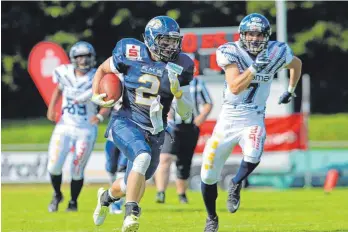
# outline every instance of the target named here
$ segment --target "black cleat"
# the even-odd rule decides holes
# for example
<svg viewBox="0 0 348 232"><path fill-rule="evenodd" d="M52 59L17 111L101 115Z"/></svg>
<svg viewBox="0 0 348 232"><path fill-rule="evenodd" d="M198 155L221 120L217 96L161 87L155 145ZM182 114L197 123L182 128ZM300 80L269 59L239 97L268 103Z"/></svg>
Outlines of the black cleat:
<svg viewBox="0 0 348 232"><path fill-rule="evenodd" d="M188 200L186 194L180 194L179 197L179 202L183 204L188 204Z"/></svg>
<svg viewBox="0 0 348 232"><path fill-rule="evenodd" d="M161 204L165 203L165 192L157 192L156 197L156 201L157 203L161 203Z"/></svg>
<svg viewBox="0 0 348 232"><path fill-rule="evenodd" d="M75 201L70 200L68 204L68 206L66 210L66 212L76 212L78 208L77 206L77 202Z"/></svg>
<svg viewBox="0 0 348 232"><path fill-rule="evenodd" d="M204 231L205 232L217 232L219 227L218 222L218 216L216 216L213 218L212 219L209 215L206 221L206 225Z"/></svg>
<svg viewBox="0 0 348 232"><path fill-rule="evenodd" d="M227 204L227 208L230 213L235 213L238 209L240 205L240 193L242 186L242 184L234 184L232 180L231 182L228 189L228 195Z"/></svg>
<svg viewBox="0 0 348 232"><path fill-rule="evenodd" d="M50 212L54 212L58 211L58 207L59 203L61 203L63 200L63 196L62 194L58 195L54 194L52 199L48 207L48 211Z"/></svg>

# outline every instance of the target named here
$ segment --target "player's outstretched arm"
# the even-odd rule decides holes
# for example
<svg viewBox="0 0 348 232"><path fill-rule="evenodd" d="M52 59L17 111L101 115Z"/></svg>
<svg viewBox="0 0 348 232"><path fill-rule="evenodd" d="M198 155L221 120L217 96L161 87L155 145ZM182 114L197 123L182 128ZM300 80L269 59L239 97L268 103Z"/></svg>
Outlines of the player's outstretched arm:
<svg viewBox="0 0 348 232"><path fill-rule="evenodd" d="M111 110L111 108L100 108L100 109L98 113L99 114L97 114L91 118L90 122L93 124L97 124L103 122L106 117L110 114Z"/></svg>
<svg viewBox="0 0 348 232"><path fill-rule="evenodd" d="M289 90L289 92L293 93L296 87L301 75L302 66L302 62L298 57L294 56L293 60L288 64L286 68L288 68L290 72Z"/></svg>
<svg viewBox="0 0 348 232"><path fill-rule="evenodd" d="M58 100L61 96L62 94L62 90L57 86L54 91L52 95L51 100L49 104L47 113L47 117L49 120L54 122L56 118L55 105L56 105Z"/></svg>
<svg viewBox="0 0 348 232"><path fill-rule="evenodd" d="M294 92L297 84L300 78L301 74L302 66L302 62L299 58L294 56L294 57L290 63L286 66L290 71L290 79L289 83L288 90L280 96L278 103L279 104L285 104L289 103L292 99L292 98L296 96Z"/></svg>

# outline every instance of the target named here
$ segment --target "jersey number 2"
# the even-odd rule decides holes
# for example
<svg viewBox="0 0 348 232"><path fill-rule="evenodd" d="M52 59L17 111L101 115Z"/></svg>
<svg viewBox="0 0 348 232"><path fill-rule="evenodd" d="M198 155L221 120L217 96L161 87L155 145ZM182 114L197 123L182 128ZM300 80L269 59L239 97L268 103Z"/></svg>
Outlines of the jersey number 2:
<svg viewBox="0 0 348 232"><path fill-rule="evenodd" d="M244 103L252 103L253 100L257 90L259 88L260 84L258 83L250 83L247 89L248 89L248 92L245 98Z"/></svg>
<svg viewBox="0 0 348 232"><path fill-rule="evenodd" d="M135 99L135 103L139 104L144 105L150 106L158 93L160 85L160 82L157 76L152 75L148 74L143 74L145 75L140 76L138 80L138 82L143 83L151 83L151 87L145 87L143 86L139 87L135 90L136 94Z"/></svg>

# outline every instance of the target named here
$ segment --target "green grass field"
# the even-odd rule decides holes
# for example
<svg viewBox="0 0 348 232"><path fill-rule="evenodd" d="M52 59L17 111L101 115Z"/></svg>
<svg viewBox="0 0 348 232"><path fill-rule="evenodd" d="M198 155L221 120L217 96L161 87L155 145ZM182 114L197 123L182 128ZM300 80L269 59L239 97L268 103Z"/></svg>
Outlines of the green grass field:
<svg viewBox="0 0 348 232"><path fill-rule="evenodd" d="M15 120L13 121L3 120L1 126L1 144L48 144L52 132L54 128L54 124L43 118L44 119L24 120ZM348 141L348 114L335 114L333 115L311 115L309 121L309 139L312 141ZM106 123L102 123L99 128L97 143L103 143L105 140L103 136L106 127Z"/></svg>
<svg viewBox="0 0 348 232"><path fill-rule="evenodd" d="M305 189L280 191L270 190L258 190L253 189L242 191L242 202L240 210L235 214L229 214L225 208L226 192L220 191L217 205L220 219L220 232L250 231L279 232L329 232L348 231L348 189L336 189L329 195L324 194L322 189ZM51 187L47 185L2 185L2 232L17 232L21 231L30 232L92 232L120 231L124 215L109 215L104 224L99 227L93 226L92 215L96 201L96 191L99 186L93 185L88 185L83 189L79 201L79 213L68 213L64 211L69 199L69 185L64 185L65 200L60 206L59 213L47 213L47 207L51 197ZM153 186L149 186L141 204L142 208L142 215L140 219L140 232L194 232L203 231L206 216L204 206L199 192L188 192L190 204L186 205L179 205L174 188L168 188L166 204L160 205L154 203L155 190Z"/></svg>

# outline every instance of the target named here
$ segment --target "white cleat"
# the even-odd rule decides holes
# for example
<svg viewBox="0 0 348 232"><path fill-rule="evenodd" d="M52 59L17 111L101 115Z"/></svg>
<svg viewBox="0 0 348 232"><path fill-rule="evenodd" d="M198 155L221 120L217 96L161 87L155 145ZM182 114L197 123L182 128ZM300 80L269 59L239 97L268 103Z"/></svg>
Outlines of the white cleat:
<svg viewBox="0 0 348 232"><path fill-rule="evenodd" d="M104 188L100 188L98 189L97 200L97 205L95 210L93 214L94 225L99 226L103 224L108 212L109 211L108 206L102 206L101 203L101 195L105 192Z"/></svg>
<svg viewBox="0 0 348 232"><path fill-rule="evenodd" d="M134 215L130 215L126 217L123 223L122 230L122 232L137 232L139 228L139 224L138 219L140 218Z"/></svg>

